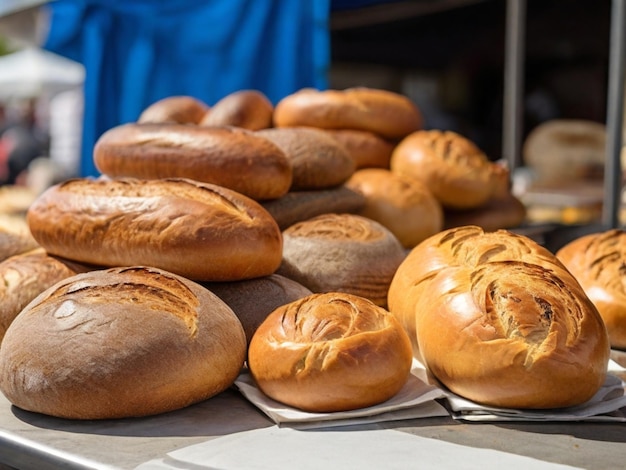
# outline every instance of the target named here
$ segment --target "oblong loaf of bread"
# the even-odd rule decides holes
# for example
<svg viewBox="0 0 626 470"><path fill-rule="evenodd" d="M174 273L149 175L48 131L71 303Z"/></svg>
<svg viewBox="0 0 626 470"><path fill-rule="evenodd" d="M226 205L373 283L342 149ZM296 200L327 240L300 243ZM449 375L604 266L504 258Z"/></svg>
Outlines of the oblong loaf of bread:
<svg viewBox="0 0 626 470"><path fill-rule="evenodd" d="M198 124L203 118L210 108L206 103L194 97L185 95L175 95L166 97L151 104L142 112L138 118L138 123L168 123L191 124Z"/></svg>
<svg viewBox="0 0 626 470"><path fill-rule="evenodd" d="M250 89L239 90L227 95L215 103L198 124L201 126L234 126L252 130L257 130L271 127L272 123L274 106L265 94L258 90Z"/></svg>
<svg viewBox="0 0 626 470"><path fill-rule="evenodd" d="M311 88L305 88L285 97L276 104L274 111L274 126L281 127L311 126L326 129L352 129L368 131L389 139L400 139L414 131L422 128L423 123L422 116L418 108L408 97L391 91L365 87L355 87L342 90L319 90Z"/></svg>
<svg viewBox="0 0 626 470"><path fill-rule="evenodd" d="M605 382L610 350L606 328L598 312L577 281L552 253L529 238L503 230L487 233L475 225L441 231L415 247L398 269L389 289L389 308L413 338L416 353L435 377L452 391L464 397L486 405L501 407L542 409L579 405L590 399Z"/></svg>
<svg viewBox="0 0 626 470"><path fill-rule="evenodd" d="M576 278L599 311L607 328L612 347L619 349L626 349L626 290L624 282L626 274L625 270L626 258L626 232L622 229L612 229L585 235L572 240L557 251L556 255L565 265Z"/></svg>
<svg viewBox="0 0 626 470"><path fill-rule="evenodd" d="M278 146L252 131L234 127L206 127L178 124L143 124L131 123L111 128L100 137L94 147L94 163L100 172L110 177L132 177L146 179L155 179L175 177L187 178L219 185L236 191L256 200L274 199L285 194L292 185L292 163Z"/></svg>
<svg viewBox="0 0 626 470"><path fill-rule="evenodd" d="M58 417L76 419L103 419L145 416L175 410L212 397L232 384L243 366L246 344L242 326L230 308L208 290L193 282L162 270L144 267L126 267L79 274L53 285L37 297L21 312L8 329L0 349L0 388L10 402L19 408Z"/></svg>
<svg viewBox="0 0 626 470"><path fill-rule="evenodd" d="M119 266L142 265L158 267L192 279L209 281L246 279L272 274L280 264L282 256L282 234L275 220L259 203L238 193L219 186L183 179L143 180L131 179L74 179L51 187L39 196L29 209L27 220L34 238L51 254L89 264L112 267Z"/></svg>
<svg viewBox="0 0 626 470"><path fill-rule="evenodd" d="M329 412L355 409L378 404L394 396L405 384L409 376L412 360L411 348L407 334L389 312L360 297L344 293L327 293L312 295L278 308L268 316L255 333L249 347L248 363L252 376L261 390L271 398L294 407L313 412Z"/></svg>

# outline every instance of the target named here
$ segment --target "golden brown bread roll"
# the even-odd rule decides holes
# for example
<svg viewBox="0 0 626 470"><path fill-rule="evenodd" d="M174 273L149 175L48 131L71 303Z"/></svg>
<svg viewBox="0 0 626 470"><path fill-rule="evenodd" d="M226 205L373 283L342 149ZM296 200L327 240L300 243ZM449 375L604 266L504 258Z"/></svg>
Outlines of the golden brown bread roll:
<svg viewBox="0 0 626 470"><path fill-rule="evenodd" d="M36 249L10 257L0 263L0 301L2 305L0 312L0 343L10 324L26 305L42 292L54 284L75 274L88 271L93 269L85 265L49 255L41 247Z"/></svg>
<svg viewBox="0 0 626 470"><path fill-rule="evenodd" d="M314 294L281 307L272 312L255 333L249 348L248 365L252 376L260 389L272 399L310 412L331 412L349 410L376 405L394 396L405 384L409 376L412 360L410 342L402 327L389 312L360 297L344 293Z"/></svg>
<svg viewBox="0 0 626 470"><path fill-rule="evenodd" d="M626 233L621 229L611 229L605 231L584 235L566 244L556 252L557 256L576 278L598 310L603 319L608 331L611 346L618 349L626 349L626 291L624 285L626 273Z"/></svg>
<svg viewBox="0 0 626 470"><path fill-rule="evenodd" d="M340 214L325 214L297 223L283 231L283 259L277 273L294 280L308 288L314 293L343 292L361 296L381 306L386 306L388 288L395 271L405 257L405 251L398 239L380 223L358 215L344 213Z"/></svg>
<svg viewBox="0 0 626 470"><path fill-rule="evenodd" d="M354 129L372 132L385 138L393 140L400 139L422 127L423 123L421 113L415 104L408 97L391 91L365 87L355 87L342 90L321 90L305 88L285 97L276 104L274 111L274 126L279 127L289 127L308 126L326 129Z"/></svg>
<svg viewBox="0 0 626 470"><path fill-rule="evenodd" d="M398 269L389 289L389 309L399 319L413 340L414 352L423 362L432 375L452 391L468 399L490 406L537 409L566 407L580 404L591 398L603 384L606 376L610 349L606 329L597 310L574 277L550 251L526 237L503 230L487 233L475 225L442 231L415 247Z"/></svg>
<svg viewBox="0 0 626 470"><path fill-rule="evenodd" d="M28 222L34 237L49 253L85 263L111 267L135 265L155 266L195 280L214 281L248 279L272 274L280 265L282 254L282 235L278 226L269 213L253 200L223 187L181 179L145 180L126 179L110 180L76 179L48 188L31 206L28 213Z"/></svg>
<svg viewBox="0 0 626 470"><path fill-rule="evenodd" d="M157 101L148 106L138 117L138 123L168 123L191 124L198 124L210 108L207 104L200 100L191 96L181 95L167 97Z"/></svg>
<svg viewBox="0 0 626 470"><path fill-rule="evenodd" d="M241 193L256 200L274 199L283 195L291 188L292 172L291 162L279 147L254 132L234 127L205 127L176 124L140 124L132 123L115 127L104 133L97 141L94 148L94 162L100 172L110 177L130 177L146 179L157 179L175 177L186 178L219 185Z"/></svg>
<svg viewBox="0 0 626 470"><path fill-rule="evenodd" d="M355 162L344 147L322 130L313 128L299 127L291 128L274 128L257 131L256 134L269 140L278 146L290 160L292 168L292 176L291 191L315 190L335 187L345 182L355 172Z"/></svg>
<svg viewBox="0 0 626 470"><path fill-rule="evenodd" d="M272 311L281 306L312 294L309 289L294 281L278 274L271 275L248 280L228 282L205 282L200 284L215 294L229 306L241 322L245 332L248 345L259 326Z"/></svg>
<svg viewBox="0 0 626 470"><path fill-rule="evenodd" d="M282 197L268 201L262 201L261 204L275 219L282 231L296 223L327 213L355 213L365 205L365 196L351 189L347 188L345 184L334 188L305 191L290 191Z"/></svg>
<svg viewBox="0 0 626 470"><path fill-rule="evenodd" d="M470 140L452 131L422 130L413 133L401 141L394 149L390 162L391 171L417 179L425 184L445 208L464 209L476 208L486 203L500 188L502 179L508 178L508 170L501 164L489 161L486 155Z"/></svg>
<svg viewBox="0 0 626 470"><path fill-rule="evenodd" d="M325 129L329 134L343 145L356 163L356 169L365 168L389 168L391 155L396 143L382 137L372 132L353 129Z"/></svg>
<svg viewBox="0 0 626 470"><path fill-rule="evenodd" d="M366 168L356 171L350 179L346 182L346 186L363 195L366 200L365 204L358 214L377 221L387 228L395 235L405 248L411 248L430 236L442 230L444 221L442 208L440 203L422 182L381 168Z"/></svg>
<svg viewBox="0 0 626 470"><path fill-rule="evenodd" d="M266 95L257 90L239 90L226 96L214 104L199 123L200 126L234 126L251 130L257 130L271 127L272 123L274 106Z"/></svg>
<svg viewBox="0 0 626 470"><path fill-rule="evenodd" d="M241 324L230 308L214 294L194 282L168 272L149 267L127 267L79 274L53 285L32 301L13 322L7 331L0 349L0 388L10 402L19 408L58 417L76 419L103 419L145 416L175 410L212 397L232 384L243 366L246 350L245 336Z"/></svg>

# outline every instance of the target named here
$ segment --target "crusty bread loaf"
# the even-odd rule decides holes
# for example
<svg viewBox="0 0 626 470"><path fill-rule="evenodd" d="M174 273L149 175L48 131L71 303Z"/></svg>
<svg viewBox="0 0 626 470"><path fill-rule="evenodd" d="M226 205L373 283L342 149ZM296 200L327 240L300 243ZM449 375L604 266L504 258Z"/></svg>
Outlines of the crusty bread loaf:
<svg viewBox="0 0 626 470"><path fill-rule="evenodd" d="M279 307L312 294L310 290L295 281L276 274L248 280L228 282L206 282L201 284L215 294L229 306L237 316L241 322L245 332L248 344L259 326L272 311Z"/></svg>
<svg viewBox="0 0 626 470"><path fill-rule="evenodd" d="M290 191L315 190L333 188L343 183L354 173L356 166L354 160L343 146L324 131L319 129L303 127L293 127L291 128L273 128L260 130L255 133L269 140L278 146L290 160L292 168L292 181Z"/></svg>
<svg viewBox="0 0 626 470"><path fill-rule="evenodd" d="M502 179L510 177L508 171L503 165L490 161L484 153L470 140L452 131L422 130L413 133L405 138L395 147L390 160L391 171L418 179L426 185L445 208L462 209L476 208L486 203L500 188Z"/></svg>
<svg viewBox="0 0 626 470"><path fill-rule="evenodd" d="M33 300L13 322L7 331L0 349L0 388L10 402L19 408L58 417L76 419L103 419L145 416L175 410L212 397L232 384L243 366L246 350L245 336L241 324L230 308L210 291L187 279L158 269L145 267L128 267L78 274L53 285Z"/></svg>
<svg viewBox="0 0 626 470"><path fill-rule="evenodd" d="M389 168L391 155L396 144L395 142L384 138L372 132L354 129L325 129L329 134L343 145L356 163L356 169L367 168Z"/></svg>
<svg viewBox="0 0 626 470"><path fill-rule="evenodd" d="M284 230L294 224L326 213L356 213L365 205L365 197L361 194L348 188L344 184L333 188L304 191L290 191L282 197L268 201L262 201L261 205L274 217L280 228Z"/></svg>
<svg viewBox="0 0 626 470"><path fill-rule="evenodd" d="M198 124L210 108L207 104L200 100L191 96L183 95L175 95L166 97L151 104L140 114L137 121L140 123L168 123L191 124Z"/></svg>
<svg viewBox="0 0 626 470"><path fill-rule="evenodd" d="M274 219L259 203L238 193L219 186L182 179L143 180L129 179L110 180L85 178L66 181L45 191L30 207L27 219L33 236L49 253L85 263L111 267L135 265L155 266L195 280L213 281L246 279L272 274L280 265L282 253L282 235Z"/></svg>
<svg viewBox="0 0 626 470"><path fill-rule="evenodd" d="M173 177L187 178L219 185L236 191L256 200L274 199L283 195L290 189L292 181L292 164L282 150L273 143L252 131L233 127L206 127L177 124L141 124L131 123L114 127L103 134L96 143L94 149L94 162L99 172L111 177L132 177L146 179L157 179Z"/></svg>
<svg viewBox="0 0 626 470"><path fill-rule="evenodd" d="M392 232L376 221L354 214L330 214L321 215L295 224L283 231L283 259L277 273L295 280L315 293L336 292L343 292L361 296L383 307L387 305L387 294L390 282L397 268L405 257L405 251L402 245Z"/></svg>
<svg viewBox="0 0 626 470"><path fill-rule="evenodd" d="M249 348L248 365L252 376L261 390L271 398L291 406L313 412L329 412L349 410L375 405L393 397L405 384L409 376L412 360L410 343L405 331L389 312L360 297L344 293L312 294L273 311L255 333Z"/></svg>
<svg viewBox="0 0 626 470"><path fill-rule="evenodd" d="M8 215L4 214L0 216L0 261L4 260L12 256L30 251L38 247L39 245L32 235L24 215Z"/></svg>
<svg viewBox="0 0 626 470"><path fill-rule="evenodd" d="M441 231L415 247L398 269L389 289L389 309L400 321L413 339L414 352L424 363L432 375L452 391L468 399L490 406L539 409L565 407L581 404L591 398L605 382L610 350L606 328L597 310L574 277L552 253L529 238L503 230L487 233L475 225Z"/></svg>
<svg viewBox="0 0 626 470"><path fill-rule="evenodd" d="M364 87L355 87L342 90L319 90L311 88L305 88L285 97L276 104L274 111L274 126L279 127L309 126L327 129L354 129L368 131L392 140L401 139L412 132L422 128L423 122L422 115L413 101L401 94L386 90Z"/></svg>
<svg viewBox="0 0 626 470"><path fill-rule="evenodd" d="M422 182L403 175L394 173L387 169L379 168L366 168L356 171L350 179L346 182L346 186L363 195L366 201L362 209L357 213L380 223L391 231L406 248L411 248L430 236L442 230L444 221L442 206L427 187Z"/></svg>
<svg viewBox="0 0 626 470"><path fill-rule="evenodd" d="M0 302L3 306L0 310L0 343L10 324L26 305L42 292L54 284L75 274L92 270L89 266L49 255L41 248L36 248L28 252L9 257L0 263Z"/></svg>
<svg viewBox="0 0 626 470"><path fill-rule="evenodd" d="M251 130L257 130L271 127L272 123L274 106L266 95L257 90L246 90L237 91L227 95L215 103L199 123L200 126L234 126Z"/></svg>
<svg viewBox="0 0 626 470"><path fill-rule="evenodd" d="M621 229L610 229L603 231L589 234L579 237L560 248L556 253L557 257L569 270L574 275L598 310L603 319L608 331L611 346L618 349L626 349L626 292L624 280L626 279L626 233Z"/></svg>

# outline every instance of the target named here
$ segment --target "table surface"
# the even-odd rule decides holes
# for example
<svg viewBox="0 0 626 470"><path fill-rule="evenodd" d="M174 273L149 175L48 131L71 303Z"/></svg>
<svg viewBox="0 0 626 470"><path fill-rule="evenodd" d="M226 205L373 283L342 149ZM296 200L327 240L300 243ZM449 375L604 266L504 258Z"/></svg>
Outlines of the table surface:
<svg viewBox="0 0 626 470"><path fill-rule="evenodd" d="M230 389L212 398L178 411L142 418L95 421L66 420L29 412L14 407L0 394L0 469L4 465L25 469L87 469L91 468L132 469L144 462L165 457L167 452L234 433L274 426L273 422L234 389ZM354 426L350 429L394 429L415 435L473 447L492 449L531 457L545 461L592 469L610 469L623 468L626 461L626 424L615 422L462 422L448 417L436 417ZM615 353L614 358L623 366L626 362L626 353Z"/></svg>

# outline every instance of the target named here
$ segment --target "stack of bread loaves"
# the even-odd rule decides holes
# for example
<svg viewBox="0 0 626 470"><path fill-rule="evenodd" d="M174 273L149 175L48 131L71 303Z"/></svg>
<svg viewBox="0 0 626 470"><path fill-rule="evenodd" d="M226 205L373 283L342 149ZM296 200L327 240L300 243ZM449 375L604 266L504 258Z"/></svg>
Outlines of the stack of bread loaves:
<svg viewBox="0 0 626 470"><path fill-rule="evenodd" d="M578 405L590 399L604 383L610 350L606 328L598 311L575 278L552 253L528 238L503 230L488 233L475 225L445 230L429 238L413 249L397 270L389 290L389 309L402 323L412 339L415 354L439 382L460 396L489 406L540 409Z"/></svg>

